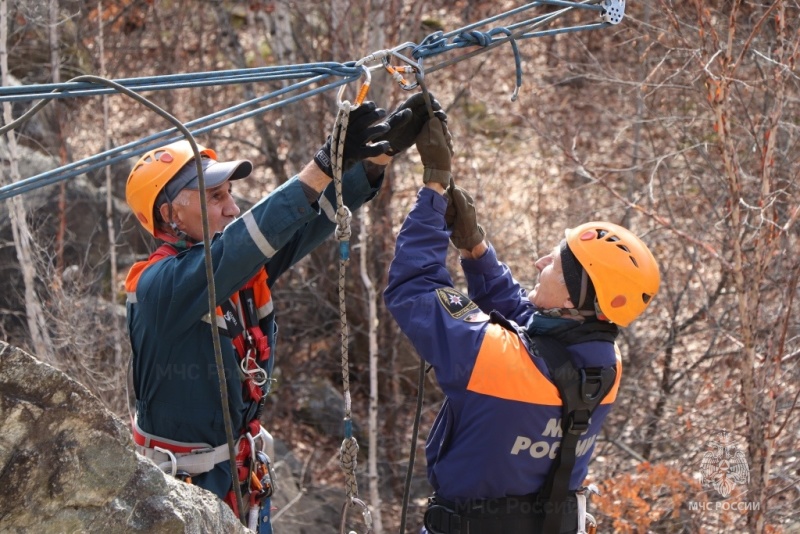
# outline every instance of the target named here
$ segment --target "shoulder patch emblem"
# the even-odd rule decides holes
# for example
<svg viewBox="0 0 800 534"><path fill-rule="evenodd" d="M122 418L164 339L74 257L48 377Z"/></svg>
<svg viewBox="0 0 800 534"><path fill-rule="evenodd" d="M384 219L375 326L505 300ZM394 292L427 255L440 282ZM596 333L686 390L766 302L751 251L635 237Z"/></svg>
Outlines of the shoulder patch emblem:
<svg viewBox="0 0 800 534"><path fill-rule="evenodd" d="M477 305L464 295L452 288L448 287L443 287L435 290L440 303L451 316L459 320L469 313L477 309Z"/></svg>

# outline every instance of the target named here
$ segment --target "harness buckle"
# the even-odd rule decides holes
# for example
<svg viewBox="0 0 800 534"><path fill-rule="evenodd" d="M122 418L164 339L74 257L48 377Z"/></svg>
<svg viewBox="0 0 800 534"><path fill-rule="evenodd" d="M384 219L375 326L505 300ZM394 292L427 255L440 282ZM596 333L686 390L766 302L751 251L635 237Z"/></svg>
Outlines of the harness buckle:
<svg viewBox="0 0 800 534"><path fill-rule="evenodd" d="M457 513L449 508L440 504L436 504L435 498L429 499L429 506L424 515L423 523L427 531L431 534L461 534L461 516Z"/></svg>
<svg viewBox="0 0 800 534"><path fill-rule="evenodd" d="M580 376L580 395L584 402L591 403L595 401L604 393L603 388L603 384L602 369L598 368L582 368L579 370ZM591 386L591 392L587 386Z"/></svg>
<svg viewBox="0 0 800 534"><path fill-rule="evenodd" d="M588 410L577 410L570 413L568 419L566 427L566 431L571 434L581 435L587 431L589 427L589 421L590 419Z"/></svg>
<svg viewBox="0 0 800 534"><path fill-rule="evenodd" d="M158 446L154 446L153 449L158 452L165 454L169 457L169 461L170 473L172 477L175 477L177 472L177 460L173 452L167 449ZM158 465L158 466L162 471L166 472L166 467L168 466L168 462L164 462Z"/></svg>

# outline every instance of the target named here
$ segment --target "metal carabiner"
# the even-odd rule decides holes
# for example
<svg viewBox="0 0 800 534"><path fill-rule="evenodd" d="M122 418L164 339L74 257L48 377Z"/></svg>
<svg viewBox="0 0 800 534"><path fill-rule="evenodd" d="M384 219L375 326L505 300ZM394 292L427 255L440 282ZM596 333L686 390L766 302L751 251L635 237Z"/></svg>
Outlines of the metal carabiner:
<svg viewBox="0 0 800 534"><path fill-rule="evenodd" d="M154 446L153 449L158 452L168 455L171 469L171 476L175 478L177 471L177 460L173 452L167 449L158 446ZM167 462L163 462L157 466L163 471L166 472L165 467L167 466Z"/></svg>
<svg viewBox="0 0 800 534"><path fill-rule="evenodd" d="M245 377L253 381L257 386L262 386L268 381L268 375L266 371L258 365L253 355L255 351L253 349L249 349L245 357L240 360L240 369Z"/></svg>
<svg viewBox="0 0 800 534"><path fill-rule="evenodd" d="M392 77L395 82L404 90L410 90L415 88L419 85L416 82L412 83L406 80L403 74L409 74L417 72L414 67L408 65L395 67L390 64L388 56L385 56L382 60L383 67Z"/></svg>
<svg viewBox="0 0 800 534"><path fill-rule="evenodd" d="M594 517L587 512L587 497L593 494L599 495L599 491L596 485L592 484L581 488L576 492L576 496L578 508L577 512L578 518L578 529L577 534L595 534L597 527L597 523Z"/></svg>
<svg viewBox="0 0 800 534"><path fill-rule="evenodd" d="M350 497L344 504L342 510L342 519L340 525L340 534L345 534L347 515L348 508L357 505L361 507L365 525L367 526L367 530L365 534L372 534L372 518L368 506L363 501L356 497ZM347 534L356 534L356 531L351 531Z"/></svg>
<svg viewBox="0 0 800 534"><path fill-rule="evenodd" d="M355 106L351 107L357 107L363 103L366 98L371 82L371 71L360 62L355 65L361 67L365 75L365 79L360 88L355 101ZM342 98L346 87L346 84L341 86L337 94L337 104L340 109L344 109L345 102Z"/></svg>

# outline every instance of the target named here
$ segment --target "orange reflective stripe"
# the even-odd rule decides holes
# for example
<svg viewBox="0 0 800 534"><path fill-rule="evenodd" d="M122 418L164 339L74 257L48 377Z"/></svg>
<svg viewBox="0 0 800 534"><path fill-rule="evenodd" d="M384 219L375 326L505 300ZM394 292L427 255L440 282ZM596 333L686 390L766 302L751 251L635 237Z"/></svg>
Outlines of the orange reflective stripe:
<svg viewBox="0 0 800 534"><path fill-rule="evenodd" d="M256 309L260 309L270 303L271 299L271 292L268 285L268 275L265 269L260 269L248 282L245 287L252 287L254 291ZM237 291L229 299L238 310L239 308L239 295ZM224 317L224 313L221 307L216 307L216 314L220 317ZM263 317L258 318L263 320Z"/></svg>
<svg viewBox="0 0 800 534"><path fill-rule="evenodd" d="M518 336L496 324L489 324L487 328L480 350L467 387L469 391L504 399L542 405L561 406L562 402L556 386L543 375L533 362L530 355Z"/></svg>
<svg viewBox="0 0 800 534"><path fill-rule="evenodd" d="M134 264L131 268L126 278L125 287L127 293L133 293L136 289L138 282L139 278L146 268L150 265L150 261L141 261Z"/></svg>
<svg viewBox="0 0 800 534"><path fill-rule="evenodd" d="M516 334L496 324L489 324L467 387L469 391L509 400L549 406L561 406L562 402L557 388L534 364L528 351ZM601 404L609 404L615 401L619 387L622 371L621 356L615 343L617 372L614 385Z"/></svg>
<svg viewBox="0 0 800 534"><path fill-rule="evenodd" d="M178 251L171 245L167 244L163 244L152 253L147 260L136 262L131 268L126 278L125 287L127 293L132 293L136 291L139 278L147 267L169 256L177 255Z"/></svg>

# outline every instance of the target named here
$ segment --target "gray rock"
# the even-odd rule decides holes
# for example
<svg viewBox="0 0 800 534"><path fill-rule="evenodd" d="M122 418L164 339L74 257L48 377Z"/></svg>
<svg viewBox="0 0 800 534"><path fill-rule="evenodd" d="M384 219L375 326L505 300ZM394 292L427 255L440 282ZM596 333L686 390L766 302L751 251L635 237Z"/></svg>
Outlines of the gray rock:
<svg viewBox="0 0 800 534"><path fill-rule="evenodd" d="M174 533L247 532L226 505L209 492L166 476L151 462L135 454L127 425L109 411L87 389L58 370L7 344L0 342L0 532L133 532Z"/></svg>

